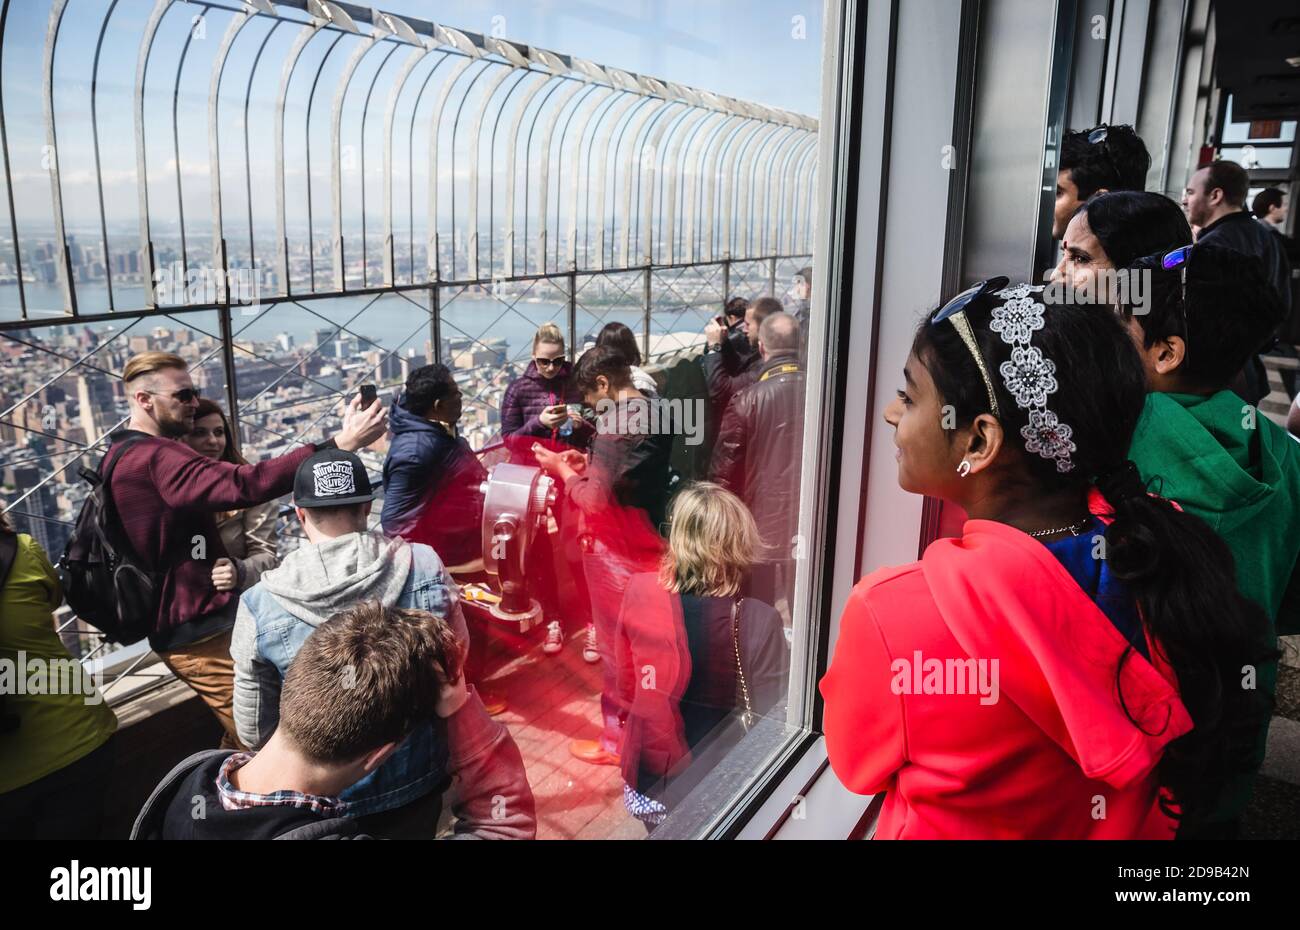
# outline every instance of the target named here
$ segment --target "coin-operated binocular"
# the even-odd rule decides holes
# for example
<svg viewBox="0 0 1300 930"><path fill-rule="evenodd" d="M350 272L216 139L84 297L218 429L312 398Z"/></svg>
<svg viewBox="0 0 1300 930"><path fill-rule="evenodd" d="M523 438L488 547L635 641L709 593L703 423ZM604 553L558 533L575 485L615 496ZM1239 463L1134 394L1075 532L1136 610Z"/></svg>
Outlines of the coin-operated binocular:
<svg viewBox="0 0 1300 930"><path fill-rule="evenodd" d="M480 489L484 497L482 528L482 547L485 572L495 578L501 599L488 608L492 617L525 633L542 622L542 610L538 601L528 594L527 575L533 545L545 545L549 510L555 503L557 492L554 481L538 467L506 463L492 466Z"/></svg>

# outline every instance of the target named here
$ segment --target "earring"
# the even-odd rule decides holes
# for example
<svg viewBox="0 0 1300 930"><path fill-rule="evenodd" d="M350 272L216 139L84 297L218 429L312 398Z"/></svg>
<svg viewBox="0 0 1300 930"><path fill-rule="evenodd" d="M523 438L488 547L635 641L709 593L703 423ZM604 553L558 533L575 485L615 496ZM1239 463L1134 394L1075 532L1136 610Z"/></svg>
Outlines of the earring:
<svg viewBox="0 0 1300 930"><path fill-rule="evenodd" d="M970 473L972 465L968 460L964 460L958 465L957 472L960 477L964 478Z"/></svg>

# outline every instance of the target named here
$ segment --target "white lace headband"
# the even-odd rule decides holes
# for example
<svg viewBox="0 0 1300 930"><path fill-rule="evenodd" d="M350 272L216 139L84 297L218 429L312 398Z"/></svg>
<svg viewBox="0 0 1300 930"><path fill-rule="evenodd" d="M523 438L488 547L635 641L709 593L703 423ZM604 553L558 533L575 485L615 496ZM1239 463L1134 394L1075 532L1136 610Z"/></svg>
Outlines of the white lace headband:
<svg viewBox="0 0 1300 930"><path fill-rule="evenodd" d="M1047 405L1047 398L1058 390L1054 362L1046 357L1031 341L1033 332L1043 329L1046 306L1036 296L1043 288L1020 284L996 292L1006 302L992 310L991 330L1000 334L1003 341L1012 347L1011 358L998 367L1008 392L1012 394L1018 406L1029 411L1029 422L1020 429L1027 452L1035 452L1045 459L1054 460L1058 472L1068 473L1075 467L1070 454L1078 449L1072 440L1072 427L1060 421Z"/></svg>

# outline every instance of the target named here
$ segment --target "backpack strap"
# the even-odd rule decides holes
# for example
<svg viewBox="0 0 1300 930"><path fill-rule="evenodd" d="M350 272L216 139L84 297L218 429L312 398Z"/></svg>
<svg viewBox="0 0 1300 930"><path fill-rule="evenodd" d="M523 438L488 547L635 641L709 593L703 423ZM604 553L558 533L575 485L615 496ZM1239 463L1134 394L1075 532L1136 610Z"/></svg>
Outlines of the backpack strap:
<svg viewBox="0 0 1300 930"><path fill-rule="evenodd" d="M129 836L129 840L152 840L161 839L162 826L166 811L181 783L197 768L213 757L233 755L234 750L211 749L198 752L181 761L167 774L153 790L143 806L135 821Z"/></svg>
<svg viewBox="0 0 1300 930"><path fill-rule="evenodd" d="M16 559L17 553L17 534L9 531L0 530L0 589L2 589Z"/></svg>

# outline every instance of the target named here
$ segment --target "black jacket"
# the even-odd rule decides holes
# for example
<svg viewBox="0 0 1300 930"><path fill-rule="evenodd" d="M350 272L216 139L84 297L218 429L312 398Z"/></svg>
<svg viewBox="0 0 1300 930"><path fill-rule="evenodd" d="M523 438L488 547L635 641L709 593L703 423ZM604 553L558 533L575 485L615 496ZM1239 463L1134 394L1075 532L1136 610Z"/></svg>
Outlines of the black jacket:
<svg viewBox="0 0 1300 930"><path fill-rule="evenodd" d="M721 344L720 350L705 354L702 364L709 396L710 407L718 420L723 416L731 399L741 390L757 380L762 361L758 351L750 344L742 329L737 339L737 333L729 333Z"/></svg>
<svg viewBox="0 0 1300 930"><path fill-rule="evenodd" d="M1209 244L1257 257L1263 264L1266 275L1282 298L1283 305L1289 312L1291 308L1291 270L1281 238L1245 210L1225 216L1203 228L1197 240L1197 245Z"/></svg>
<svg viewBox="0 0 1300 930"><path fill-rule="evenodd" d="M754 515L762 540L758 561L774 562L790 560L798 518L799 483L802 451L805 374L795 354L771 356L757 373L756 381L738 393L727 408L713 458L711 478L740 496Z"/></svg>

